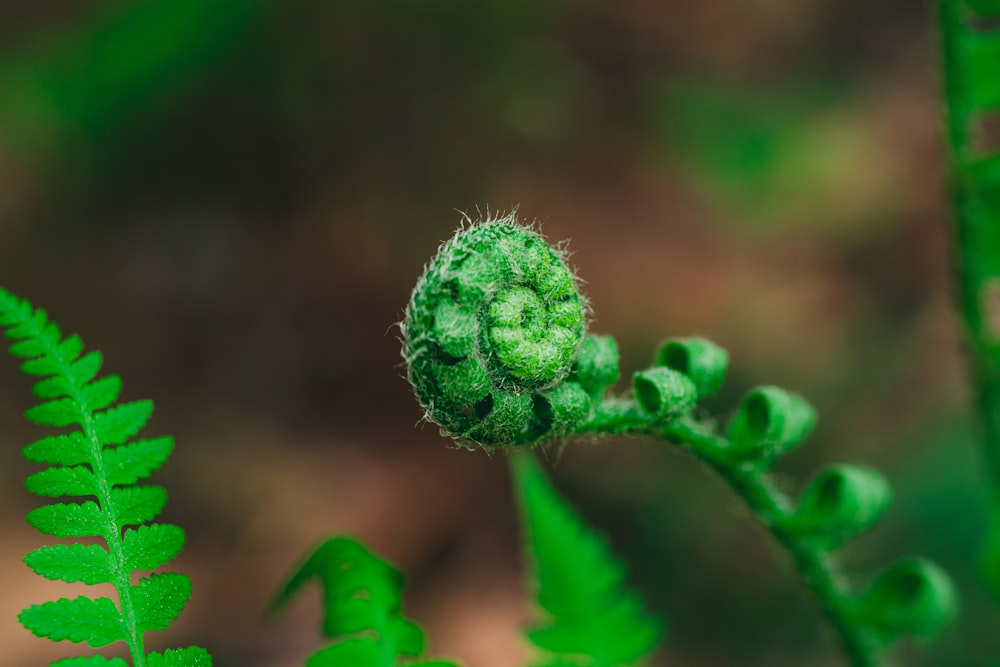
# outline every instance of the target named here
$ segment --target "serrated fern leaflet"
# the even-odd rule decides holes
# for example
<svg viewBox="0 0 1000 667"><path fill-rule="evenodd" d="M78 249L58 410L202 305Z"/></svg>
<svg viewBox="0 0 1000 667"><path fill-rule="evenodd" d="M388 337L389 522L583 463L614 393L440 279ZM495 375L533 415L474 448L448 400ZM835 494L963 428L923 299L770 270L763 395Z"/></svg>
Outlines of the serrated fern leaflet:
<svg viewBox="0 0 1000 667"><path fill-rule="evenodd" d="M321 629L323 635L334 640L331 644L318 650L307 660L306 667L394 667L403 664L413 667L457 667L454 662L443 660L420 660L419 656L424 651L425 639L421 628L401 615L401 593L405 580L400 571L373 554L358 541L347 537L336 537L324 541L298 568L271 605L273 610L281 609L306 583L317 577L323 589L325 614Z"/></svg>
<svg viewBox="0 0 1000 667"><path fill-rule="evenodd" d="M639 597L625 586L625 570L613 557L606 543L580 519L554 489L533 455L525 453L511 457L526 530L526 541L535 576L538 603L548 616L545 621L527 632L528 641L549 654L539 665L577 665L583 667L607 667L639 665L658 645L663 634L663 624L645 611Z"/></svg>
<svg viewBox="0 0 1000 667"><path fill-rule="evenodd" d="M38 379L33 392L42 402L26 411L26 418L40 425L71 430L45 437L25 447L22 454L30 461L49 466L27 478L26 488L40 497L74 499L44 505L29 512L26 520L44 534L62 538L101 538L105 544L59 544L42 547L28 554L24 560L37 574L53 580L114 585L118 598L65 598L32 606L20 612L20 622L36 635L57 641L66 640L100 647L122 640L128 647L134 667L207 667L212 661L206 650L196 647L145 654L144 632L166 629L184 607L192 592L189 578L181 573L152 573L133 582L133 572L155 570L177 555L185 544L182 528L168 524L152 523L166 503L166 491L157 485L139 484L166 461L174 446L170 437L134 441L151 416L154 404L147 400L117 403L123 384L117 375L98 377L103 358L97 350L84 353L82 340L76 335L64 336L44 311L0 288L0 326L11 341L10 354L24 359L20 370ZM93 656L63 659L53 664L59 667L125 666L123 659Z"/></svg>

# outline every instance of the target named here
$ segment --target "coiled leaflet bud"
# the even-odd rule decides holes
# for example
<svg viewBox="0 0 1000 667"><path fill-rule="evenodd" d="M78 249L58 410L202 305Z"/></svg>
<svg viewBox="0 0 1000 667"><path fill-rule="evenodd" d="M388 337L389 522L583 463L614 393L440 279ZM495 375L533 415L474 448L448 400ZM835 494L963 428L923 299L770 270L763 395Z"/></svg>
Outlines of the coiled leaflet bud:
<svg viewBox="0 0 1000 667"><path fill-rule="evenodd" d="M538 233L517 223L513 215L471 225L444 244L416 285L402 323L404 357L408 366L408 377L429 419L441 426L444 433L459 440L488 446L535 443L567 434L591 412L591 398L577 380L574 363L585 337L585 303L577 288L576 279L557 250L550 247Z"/></svg>

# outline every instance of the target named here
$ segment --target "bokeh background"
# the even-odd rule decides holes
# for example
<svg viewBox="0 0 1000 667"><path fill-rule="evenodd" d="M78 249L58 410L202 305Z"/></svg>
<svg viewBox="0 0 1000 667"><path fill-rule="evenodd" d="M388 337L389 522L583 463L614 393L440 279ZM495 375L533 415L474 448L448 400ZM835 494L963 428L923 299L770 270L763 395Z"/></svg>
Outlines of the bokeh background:
<svg viewBox="0 0 1000 667"><path fill-rule="evenodd" d="M46 308L61 325L105 353L106 368L125 377L125 398L154 397L158 411L148 431L175 435L179 448L156 478L172 495L164 518L186 527L190 542L175 567L194 576L194 599L170 631L150 636L152 648L201 642L223 667L292 667L318 646L319 595L308 594L277 620L263 617L268 599L308 547L332 532L356 534L409 573L407 611L429 630L432 654L453 656L471 667L514 667L527 659L516 630L530 615L504 457L455 449L421 419L400 368L397 322L423 264L464 218L516 208L555 241L568 240L595 311L593 330L619 338L625 377L646 364L661 337L700 333L729 348L734 363L725 390L711 405L724 414L755 383L776 383L809 396L822 416L817 434L777 468L793 491L825 462L848 461L878 465L894 484L897 500L882 525L844 550L844 562L860 583L900 554L934 557L954 574L964 601L961 618L928 652L904 646L900 665L986 665L1000 656L997 608L988 600L976 562L987 528L986 497L949 282L948 214L943 196L934 30L924 2L849 0L157 0L1 0L0 10L0 284ZM630 564L632 581L667 620L670 633L655 664L693 667L838 665L841 661L788 566L721 484L683 457L653 442L609 441L550 452L557 483ZM0 361L0 663L31 667L75 650L30 636L15 620L22 606L82 591L32 576L19 559L43 541L22 519L37 502L20 483L35 468L20 458L20 447L43 433L20 417L32 403L30 384L10 358Z"/></svg>

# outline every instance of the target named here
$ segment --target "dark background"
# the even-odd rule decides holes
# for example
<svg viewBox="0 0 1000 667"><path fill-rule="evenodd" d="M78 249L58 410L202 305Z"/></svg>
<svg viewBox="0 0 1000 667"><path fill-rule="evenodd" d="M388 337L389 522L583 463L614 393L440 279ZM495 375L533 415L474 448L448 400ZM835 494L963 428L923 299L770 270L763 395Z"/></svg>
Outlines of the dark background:
<svg viewBox="0 0 1000 667"><path fill-rule="evenodd" d="M897 502L880 526L845 549L844 562L859 584L900 555L921 553L952 571L965 603L957 623L929 652L904 647L900 665L986 665L1000 656L997 613L987 599L976 562L986 529L985 492L949 283L948 215L943 196L933 14L923 3L814 0L180 0L114 3L91 0L0 0L0 282L105 353L106 370L125 377L125 399L153 397L158 411L147 432L174 434L178 450L154 479L171 491L165 518L187 528L189 546L173 566L194 578L194 599L170 631L149 636L152 649L201 642L223 667L295 666L318 645L319 596L310 594L279 620L262 618L267 600L305 550L326 534L352 532L408 572L407 609L430 633L432 654L454 656L470 667L513 667L527 658L516 629L529 615L504 457L456 449L421 419L400 367L397 322L423 264L463 218L517 208L523 220L539 220L551 241L568 240L594 309L593 330L617 337L626 376L647 364L658 340L667 336L705 334L732 352L731 378L712 406L724 415L754 383L776 383L809 396L822 416L817 434L777 468L793 492L821 465L837 461L877 464L894 484ZM841 661L790 569L723 486L665 445L612 440L552 451L557 482L590 521L603 529L670 630L657 665L837 666ZM29 667L79 649L31 637L15 620L22 606L83 591L31 575L19 559L45 540L22 521L37 501L20 484L33 469L18 449L45 432L20 418L32 401L29 382L10 359L0 361L0 640L6 665Z"/></svg>

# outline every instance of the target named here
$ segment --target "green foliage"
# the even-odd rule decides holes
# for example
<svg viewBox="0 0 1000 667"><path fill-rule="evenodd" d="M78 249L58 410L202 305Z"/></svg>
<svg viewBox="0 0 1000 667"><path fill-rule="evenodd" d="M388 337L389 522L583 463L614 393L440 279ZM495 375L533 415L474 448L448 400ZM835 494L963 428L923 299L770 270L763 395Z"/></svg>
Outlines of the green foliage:
<svg viewBox="0 0 1000 667"><path fill-rule="evenodd" d="M146 632L166 629L177 617L192 593L189 577L175 573L152 573L133 582L133 572L156 570L177 555L184 545L184 533L178 526L151 522L163 510L167 497L163 487L138 484L164 463L174 447L171 437L132 441L151 417L154 404L147 400L117 404L122 385L119 376L97 377L103 361L99 351L84 353L82 341L76 336L65 337L44 312L0 288L0 324L13 342L9 352L24 359L20 369L37 379L33 393L44 402L27 410L27 419L44 426L73 428L68 432L43 438L23 448L27 460L50 466L29 476L25 483L28 490L41 497L87 499L43 505L28 512L27 521L43 533L61 538L101 538L105 545L73 543L44 546L26 555L25 562L38 574L49 579L90 584L113 583L119 603L107 597L62 599L31 606L20 613L21 623L38 636L101 647L121 640L127 644L135 667L198 667L211 665L209 654L198 647L146 654L142 638ZM94 657L59 660L59 667L123 666L123 660Z"/></svg>
<svg viewBox="0 0 1000 667"><path fill-rule="evenodd" d="M833 553L880 518L892 498L887 482L875 471L855 466L834 466L821 473L806 490L797 506L768 472L778 459L805 440L816 426L816 413L804 398L779 388L765 385L749 392L722 434L697 404L720 388L729 362L726 351L701 338L670 339L660 346L650 367L633 374L631 395L605 396L619 374L617 345L609 337L589 336L575 320L572 336L558 323L566 304L584 304L583 298L568 288L577 281L563 266L556 252L539 249L540 237L509 218L472 225L443 246L416 287L403 327L408 376L429 416L454 437L484 444L533 444L585 434L614 434L642 436L677 444L717 473L786 551L826 617L850 662L857 667L881 664L881 653L904 635L935 636L952 618L958 605L951 581L940 569L926 561L908 561L882 575L865 591L853 591L840 572ZM529 635L537 646L560 653L581 653L600 666L636 660L656 643L652 626L640 620L635 599L617 594L622 572L610 565L604 549L561 504L531 462L514 463L525 498L531 544L539 573L541 606L556 617L553 626ZM482 393L470 393L470 381L450 387L455 367L474 362L482 379ZM496 362L511 356L512 349L519 360L513 370ZM573 559L565 557L572 543L579 544ZM573 350L567 361L563 345Z"/></svg>
<svg viewBox="0 0 1000 667"><path fill-rule="evenodd" d="M272 603L272 610L281 609L307 583L316 577L323 589L324 603L324 617L321 628L323 636L333 639L333 643L317 651L307 661L307 667L393 667L404 662L415 667L456 667L453 662L438 660L417 660L424 650L425 640L421 628L401 615L401 591L405 582L403 575L394 567L374 555L357 540L346 537L337 537L323 541L297 569Z"/></svg>
<svg viewBox="0 0 1000 667"><path fill-rule="evenodd" d="M538 604L549 616L543 624L528 631L526 636L533 645L551 654L540 661L539 665L573 664L582 667L608 667L639 664L658 646L663 634L662 623L644 612L642 603L636 594L624 587L625 570L613 557L604 541L589 529L557 493L532 454L520 453L511 457L525 527L527 554L534 571Z"/></svg>

